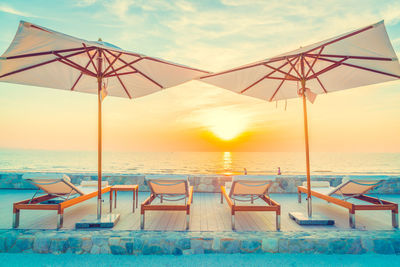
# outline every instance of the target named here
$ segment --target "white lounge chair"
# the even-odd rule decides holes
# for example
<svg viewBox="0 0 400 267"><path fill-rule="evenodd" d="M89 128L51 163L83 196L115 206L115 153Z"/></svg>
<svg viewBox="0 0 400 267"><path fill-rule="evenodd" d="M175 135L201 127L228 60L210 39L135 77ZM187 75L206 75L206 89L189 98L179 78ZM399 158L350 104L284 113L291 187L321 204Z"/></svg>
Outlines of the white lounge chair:
<svg viewBox="0 0 400 267"><path fill-rule="evenodd" d="M245 175L239 175L233 177L232 182L230 189L224 186L221 186L221 203L223 203L223 198L224 196L231 209L231 220L232 230L235 230L235 215L237 211L272 211L276 212L276 229L280 231L280 217L281 211L280 204L269 197L268 191L272 183L271 179L269 177ZM236 202L250 202L253 204L255 199L259 199L258 198L264 201L268 205L237 205Z"/></svg>
<svg viewBox="0 0 400 267"><path fill-rule="evenodd" d="M145 210L176 211L186 211L186 230L190 229L189 228L190 216L190 207L193 200L193 186L190 186L187 176L175 175L152 175L145 178L151 192L150 196L141 204L141 223L140 225L141 229L144 229L145 223ZM154 205L150 204L157 198L159 198L161 203L165 201L175 201L184 200L184 205Z"/></svg>
<svg viewBox="0 0 400 267"><path fill-rule="evenodd" d="M380 199L365 195L367 193L382 183L382 180L377 181L367 180L350 180L344 178L341 184L336 187L330 187L329 182L322 182L323 184L312 181L311 186L311 195L318 198L323 199L329 202L343 207L349 209L349 223L352 228L355 228L355 210L390 210L392 213L392 225L394 228L398 228L398 204ZM307 183L305 182L302 186L298 186L298 200L301 204L301 193L307 194ZM347 201L352 198L353 198L367 202L368 204L354 204Z"/></svg>
<svg viewBox="0 0 400 267"><path fill-rule="evenodd" d="M56 210L58 214L57 223L57 230L63 226L63 219L64 209L80 203L98 195L97 187L78 187L71 183L70 179L67 175L57 174L27 174L22 177L24 179L39 188L38 189L31 199L20 201L13 204L13 228L17 228L19 226L20 218L20 210ZM110 191L110 188L107 182L102 183L102 194ZM39 196L36 195L43 193L43 195Z"/></svg>

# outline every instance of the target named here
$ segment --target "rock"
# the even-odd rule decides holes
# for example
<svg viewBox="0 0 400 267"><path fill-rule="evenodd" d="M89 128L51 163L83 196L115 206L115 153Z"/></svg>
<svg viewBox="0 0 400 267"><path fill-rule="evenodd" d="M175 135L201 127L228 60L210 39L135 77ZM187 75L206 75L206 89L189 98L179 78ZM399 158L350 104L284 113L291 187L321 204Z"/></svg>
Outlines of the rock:
<svg viewBox="0 0 400 267"><path fill-rule="evenodd" d="M45 236L45 235L43 236L37 236L34 241L33 246L33 248L34 252L39 253L49 253L50 243L51 245L51 240L50 236Z"/></svg>
<svg viewBox="0 0 400 267"><path fill-rule="evenodd" d="M112 254L117 255L126 255L127 253L127 252L126 248L119 245L110 245L110 249Z"/></svg>
<svg viewBox="0 0 400 267"><path fill-rule="evenodd" d="M364 250L368 253L373 253L374 251L374 243L372 239L367 237L363 237L362 239L361 237L361 245Z"/></svg>
<svg viewBox="0 0 400 267"><path fill-rule="evenodd" d="M112 237L110 238L109 239L109 245L112 246L119 246L119 245L121 241L121 239L117 237Z"/></svg>
<svg viewBox="0 0 400 267"><path fill-rule="evenodd" d="M182 255L182 250L178 248L174 248L172 254L176 256Z"/></svg>
<svg viewBox="0 0 400 267"><path fill-rule="evenodd" d="M99 235L95 235L93 236L92 237L92 241L93 245L99 246L99 247L108 245L108 239L110 239L106 236Z"/></svg>
<svg viewBox="0 0 400 267"><path fill-rule="evenodd" d="M191 255L195 254L193 249L185 249L187 250L183 250L182 253L184 255Z"/></svg>
<svg viewBox="0 0 400 267"><path fill-rule="evenodd" d="M14 246L18 236L18 233L19 232L11 230L13 231L6 232L4 235L5 239L5 245L6 251L8 251Z"/></svg>
<svg viewBox="0 0 400 267"><path fill-rule="evenodd" d="M60 254L65 253L68 247L68 242L67 238L58 237L54 237L56 238L51 241L49 252L53 254Z"/></svg>
<svg viewBox="0 0 400 267"><path fill-rule="evenodd" d="M100 254L100 247L96 245L93 245L91 249L90 254Z"/></svg>
<svg viewBox="0 0 400 267"><path fill-rule="evenodd" d="M164 252L161 246L162 246L162 240L158 238L151 238L147 240L144 240L144 242L142 250L143 255L159 255L164 254Z"/></svg>
<svg viewBox="0 0 400 267"><path fill-rule="evenodd" d="M81 247L82 250L87 253L91 253L90 252L92 248L92 243L93 245L91 238L89 237L82 237L81 240L82 240Z"/></svg>
<svg viewBox="0 0 400 267"><path fill-rule="evenodd" d="M375 239L373 240L374 248L374 252L378 253L379 254L393 254L395 253L395 249L393 248L392 243L389 239Z"/></svg>
<svg viewBox="0 0 400 267"><path fill-rule="evenodd" d="M297 238L295 239L289 239L288 246L288 252L291 253L309 253L314 251L314 246L313 241L307 238Z"/></svg>
<svg viewBox="0 0 400 267"><path fill-rule="evenodd" d="M30 235L20 235L17 239L14 247L13 252L18 252L23 251L28 249L32 249L33 242L34 236Z"/></svg>
<svg viewBox="0 0 400 267"><path fill-rule="evenodd" d="M5 252L6 252L6 247L5 243L6 241L5 237L1 236L0 237L0 253Z"/></svg>
<svg viewBox="0 0 400 267"><path fill-rule="evenodd" d="M221 242L220 238L216 237L213 240L212 245L212 249L215 251L219 251L221 248Z"/></svg>
<svg viewBox="0 0 400 267"><path fill-rule="evenodd" d="M142 250L144 243L142 239L140 238L134 238L133 245L133 250L136 251Z"/></svg>
<svg viewBox="0 0 400 267"><path fill-rule="evenodd" d="M225 253L230 254L234 253L238 253L240 250L240 244L239 240L237 240L230 238L223 238L222 240L221 238L221 242L222 252Z"/></svg>
<svg viewBox="0 0 400 267"><path fill-rule="evenodd" d="M255 239L252 239L248 240L243 240L239 243L241 243L240 248L240 252L247 253L254 253L261 252L262 241L260 240Z"/></svg>
<svg viewBox="0 0 400 267"><path fill-rule="evenodd" d="M188 238L181 238L176 241L176 247L182 250L189 249L191 245L191 240Z"/></svg>
<svg viewBox="0 0 400 267"><path fill-rule="evenodd" d="M286 238L279 238L278 241L278 252L281 253L289 253L289 240Z"/></svg>
<svg viewBox="0 0 400 267"><path fill-rule="evenodd" d="M274 238L264 238L262 241L262 249L264 252L277 253L278 251L278 239Z"/></svg>

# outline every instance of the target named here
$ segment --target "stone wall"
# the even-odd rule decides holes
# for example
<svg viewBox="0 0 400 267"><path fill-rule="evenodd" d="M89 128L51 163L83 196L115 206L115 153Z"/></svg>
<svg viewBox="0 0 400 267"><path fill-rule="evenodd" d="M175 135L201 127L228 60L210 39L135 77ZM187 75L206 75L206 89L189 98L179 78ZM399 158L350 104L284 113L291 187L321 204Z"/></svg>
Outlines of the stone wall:
<svg viewBox="0 0 400 267"><path fill-rule="evenodd" d="M211 253L302 253L325 254L363 254L368 253L391 254L400 254L400 232L396 231L337 231L293 232L176 232L120 231L103 230L99 231L67 231L45 230L0 230L0 252L15 253L45 253L60 254L64 253L85 254L147 255L153 254L162 255L181 255Z"/></svg>
<svg viewBox="0 0 400 267"><path fill-rule="evenodd" d="M220 192L220 186L231 181L232 177L220 175L188 175L191 184L196 192ZM297 193L297 186L301 185L307 178L303 175L283 175L281 176L268 176L271 180L275 180L275 182L270 190L271 193ZM103 180L108 181L110 185L121 184L139 184L139 191L148 191L148 187L144 183L145 174L103 174ZM36 189L33 185L25 181L22 177L24 173L10 172L0 172L0 188L5 189ZM368 179L385 179L384 183L373 191L371 193L392 194L400 194L400 176L368 176ZM97 180L97 175L93 174L67 173L70 177L73 184L79 185L83 181ZM336 186L341 183L341 181L344 175L327 175L323 176L312 176L312 180L319 181L329 181L332 186ZM345 176L351 179L363 179L364 176L347 175Z"/></svg>

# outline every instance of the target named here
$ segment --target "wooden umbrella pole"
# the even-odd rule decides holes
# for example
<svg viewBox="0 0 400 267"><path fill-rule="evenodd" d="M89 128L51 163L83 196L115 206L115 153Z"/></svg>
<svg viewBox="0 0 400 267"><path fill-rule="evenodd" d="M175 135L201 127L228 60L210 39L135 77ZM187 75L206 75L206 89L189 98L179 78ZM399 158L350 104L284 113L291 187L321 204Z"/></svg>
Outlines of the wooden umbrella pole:
<svg viewBox="0 0 400 267"><path fill-rule="evenodd" d="M98 192L97 213L97 218L100 219L102 215L102 197L101 193L102 175L102 98L101 94L102 86L102 77L101 70L102 64L101 51L99 48L99 54L97 59L98 61L98 73L97 77L98 85Z"/></svg>
<svg viewBox="0 0 400 267"><path fill-rule="evenodd" d="M305 90L305 80L301 80L302 89L303 107L304 121L305 141L306 161L307 182L307 200L308 206L307 204L308 217L312 217L312 212L311 191L311 183L310 172L309 151L309 144L308 129L307 108Z"/></svg>

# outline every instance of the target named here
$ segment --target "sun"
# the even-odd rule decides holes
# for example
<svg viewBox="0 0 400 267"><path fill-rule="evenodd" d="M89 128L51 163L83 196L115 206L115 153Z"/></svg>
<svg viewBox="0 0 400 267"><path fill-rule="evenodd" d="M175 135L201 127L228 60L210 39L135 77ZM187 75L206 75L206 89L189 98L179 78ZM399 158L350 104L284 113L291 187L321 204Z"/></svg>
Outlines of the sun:
<svg viewBox="0 0 400 267"><path fill-rule="evenodd" d="M214 113L209 116L208 128L214 135L221 139L225 141L229 141L237 137L242 133L243 133L246 127L246 124L243 119L229 112L223 110Z"/></svg>

